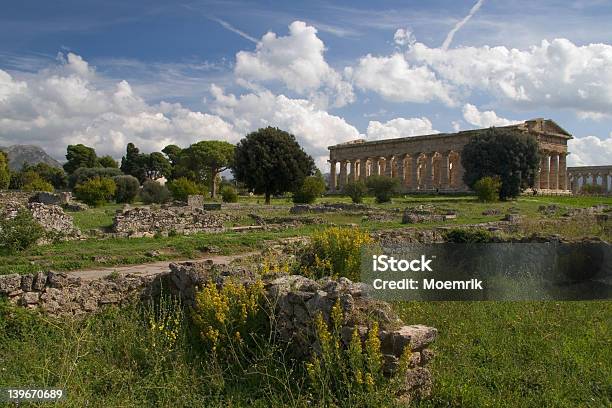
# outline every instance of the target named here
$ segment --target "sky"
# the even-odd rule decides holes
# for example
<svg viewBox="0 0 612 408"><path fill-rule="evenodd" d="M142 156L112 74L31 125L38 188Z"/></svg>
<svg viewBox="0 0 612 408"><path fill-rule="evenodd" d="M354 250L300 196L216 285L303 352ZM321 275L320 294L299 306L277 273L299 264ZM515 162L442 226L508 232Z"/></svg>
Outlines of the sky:
<svg viewBox="0 0 612 408"><path fill-rule="evenodd" d="M0 18L0 145L32 144L41 146L58 160L64 160L67 144L82 143L94 147L99 154L121 158L129 141L145 152L158 151L168 144L188 145L201 140L224 140L234 143L259 127L274 126L291 132L323 171L327 171L328 146L358 138L373 140L505 125L540 117L552 119L575 137L569 143L568 165L612 165L612 2L603 0L563 1L484 0L464 1L210 1L72 0L38 1L4 1Z"/></svg>

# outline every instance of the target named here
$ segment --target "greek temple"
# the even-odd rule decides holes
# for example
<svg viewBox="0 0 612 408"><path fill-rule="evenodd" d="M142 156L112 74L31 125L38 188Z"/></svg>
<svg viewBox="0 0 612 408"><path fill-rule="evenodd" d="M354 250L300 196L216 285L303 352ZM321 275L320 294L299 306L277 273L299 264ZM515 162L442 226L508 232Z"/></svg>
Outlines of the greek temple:
<svg viewBox="0 0 612 408"><path fill-rule="evenodd" d="M439 192L444 193L470 191L463 181L463 168L461 164L462 148L475 136L487 129L477 129L452 133L445 133L372 141L360 139L328 147L330 154L330 192L341 192L347 183L356 180L364 180L373 175L384 175L399 179L401 192ZM534 188L538 194L572 194L566 163L568 152L567 141L573 137L552 120L539 118L501 128L513 129L532 136L537 140L541 157L541 161Z"/></svg>

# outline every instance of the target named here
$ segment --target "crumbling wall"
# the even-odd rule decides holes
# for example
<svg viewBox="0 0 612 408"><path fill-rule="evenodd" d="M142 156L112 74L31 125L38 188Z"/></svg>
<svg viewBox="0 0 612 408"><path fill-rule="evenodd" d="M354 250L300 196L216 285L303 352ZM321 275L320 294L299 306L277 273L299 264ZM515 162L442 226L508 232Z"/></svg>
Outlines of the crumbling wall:
<svg viewBox="0 0 612 408"><path fill-rule="evenodd" d="M69 239L74 239L79 238L81 234L79 229L74 226L73 218L68 213L67 215L59 205L47 205L42 203L34 202L24 205L19 202L12 201L6 204L0 211L0 216L6 219L10 219L16 216L20 209L27 209L31 214L35 221L47 232Z"/></svg>
<svg viewBox="0 0 612 408"><path fill-rule="evenodd" d="M173 206L158 208L145 207L129 208L118 211L114 218L112 230L117 233L132 237L152 236L157 233L166 234L173 232L180 234L191 234L201 232L218 232L224 229L223 223L229 219L228 215L219 212L207 211L201 208L194 208L187 206Z"/></svg>

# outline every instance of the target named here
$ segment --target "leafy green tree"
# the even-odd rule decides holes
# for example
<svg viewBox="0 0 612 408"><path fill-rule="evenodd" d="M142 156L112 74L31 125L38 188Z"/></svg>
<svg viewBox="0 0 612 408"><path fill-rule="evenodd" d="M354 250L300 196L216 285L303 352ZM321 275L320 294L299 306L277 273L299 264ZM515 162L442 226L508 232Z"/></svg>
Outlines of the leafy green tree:
<svg viewBox="0 0 612 408"><path fill-rule="evenodd" d="M71 174L79 168L84 167L88 168L99 167L100 165L95 151L93 148L80 144L75 145L69 145L67 148L67 152L66 156L67 162L63 166L66 173Z"/></svg>
<svg viewBox="0 0 612 408"><path fill-rule="evenodd" d="M61 168L51 166L42 162L35 165L24 165L22 171L33 171L39 175L42 179L51 184L52 184L55 189L63 189L67 187L68 183L68 178L65 171Z"/></svg>
<svg viewBox="0 0 612 408"><path fill-rule="evenodd" d="M86 181L97 177L102 178L111 178L122 175L121 170L116 168L108 168L99 167L95 168L80 168L73 172L68 178L70 187L73 187Z"/></svg>
<svg viewBox="0 0 612 408"><path fill-rule="evenodd" d="M167 177L170 175L172 168L170 161L160 152L154 152L150 154L141 155L141 159L143 163L144 174L147 179L154 180L158 179L162 177Z"/></svg>
<svg viewBox="0 0 612 408"><path fill-rule="evenodd" d="M105 155L105 156L100 157L98 161L101 167L110 168L117 168L119 167L117 162L113 157L109 155Z"/></svg>
<svg viewBox="0 0 612 408"><path fill-rule="evenodd" d="M8 156L4 151L0 151L0 190L7 189L10 183L11 175L8 165Z"/></svg>
<svg viewBox="0 0 612 408"><path fill-rule="evenodd" d="M187 201L188 196L191 195L200 194L201 192L200 188L195 182L184 177L182 177L177 179L170 182L166 183L166 185L172 194L173 198L180 201Z"/></svg>
<svg viewBox="0 0 612 408"><path fill-rule="evenodd" d="M168 202L172 198L169 190L166 186L159 183L151 180L147 180L143 185L142 190L140 194L142 200L145 204L149 204L154 203L159 204Z"/></svg>
<svg viewBox="0 0 612 408"><path fill-rule="evenodd" d="M178 169L179 174L189 174L196 183L210 186L211 197L216 198L217 185L219 180L219 174L230 167L233 163L234 157L235 146L230 143L222 141L202 141L194 144L181 151L179 160Z"/></svg>
<svg viewBox="0 0 612 408"><path fill-rule="evenodd" d="M140 188L140 184L137 178L130 175L122 175L113 177L113 180L116 186L115 199L116 203L132 203L136 198L139 192Z"/></svg>
<svg viewBox="0 0 612 408"><path fill-rule="evenodd" d="M116 186L112 179L96 177L77 185L74 190L77 199L89 205L98 206L110 201L114 198L116 190Z"/></svg>
<svg viewBox="0 0 612 408"><path fill-rule="evenodd" d="M256 193L265 195L265 202L269 205L271 195L294 190L296 186L301 185L306 177L313 174L315 167L313 159L301 147L297 142L294 136L277 128L267 127L251 133L241 140L236 148L232 170L237 181L245 183L247 187Z"/></svg>
<svg viewBox="0 0 612 408"><path fill-rule="evenodd" d="M461 156L462 164L465 170L463 181L473 189L477 181L485 177L499 177L501 184L499 195L500 199L505 200L519 195L521 191L533 185L540 160L537 141L532 137L513 130L490 128L484 134L476 136L464 146Z"/></svg>
<svg viewBox="0 0 612 408"><path fill-rule="evenodd" d="M380 175L375 175L368 177L366 185L370 193L375 197L377 202L380 203L390 202L393 195L396 193L399 186L399 182L398 179Z"/></svg>
<svg viewBox="0 0 612 408"><path fill-rule="evenodd" d="M161 153L164 153L170 162L171 165L173 166L177 165L180 157L182 150L179 146L175 145L169 145L163 148Z"/></svg>
<svg viewBox="0 0 612 408"><path fill-rule="evenodd" d="M123 173L136 177L142 184L147 180L155 180L164 177L170 176L172 169L170 161L161 152L154 152L150 154L140 153L139 149L132 143L128 143L126 150L126 155L122 158L121 169Z"/></svg>
<svg viewBox="0 0 612 408"><path fill-rule="evenodd" d="M325 182L321 174L317 171L318 174L314 176L309 176L304 179L304 181L298 190L293 193L293 203L311 203L315 202L316 198L320 197L325 190Z"/></svg>
<svg viewBox="0 0 612 408"><path fill-rule="evenodd" d="M352 181L346 184L344 188L344 193L348 195L351 199L353 203L363 203L363 198L368 193L368 189L365 183L360 180Z"/></svg>
<svg viewBox="0 0 612 408"><path fill-rule="evenodd" d="M122 157L120 169L125 174L131 175L135 177L142 183L146 179L145 175L145 171L139 149L132 143L128 143L126 147L126 155Z"/></svg>

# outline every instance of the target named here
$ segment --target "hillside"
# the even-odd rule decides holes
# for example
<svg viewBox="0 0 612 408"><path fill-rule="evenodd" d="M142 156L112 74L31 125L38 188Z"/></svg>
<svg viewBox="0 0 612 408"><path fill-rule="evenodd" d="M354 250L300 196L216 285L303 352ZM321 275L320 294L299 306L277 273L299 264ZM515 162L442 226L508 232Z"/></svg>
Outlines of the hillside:
<svg viewBox="0 0 612 408"><path fill-rule="evenodd" d="M35 164L42 162L54 167L61 167L62 164L49 155L40 147L32 145L13 145L8 147L0 147L0 150L7 152L9 160L9 166L11 170L17 170L21 169L24 163Z"/></svg>

